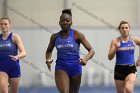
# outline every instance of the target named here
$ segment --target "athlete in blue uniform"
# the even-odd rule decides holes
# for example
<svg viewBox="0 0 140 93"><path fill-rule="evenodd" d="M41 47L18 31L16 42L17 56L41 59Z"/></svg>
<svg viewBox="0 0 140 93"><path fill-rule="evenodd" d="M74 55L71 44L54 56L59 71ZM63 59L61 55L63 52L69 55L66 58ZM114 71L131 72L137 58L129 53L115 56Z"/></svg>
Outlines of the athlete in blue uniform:
<svg viewBox="0 0 140 93"><path fill-rule="evenodd" d="M46 63L48 67L49 70L51 70L51 64L53 60L51 60L52 52L54 47L56 47L57 51L57 57L55 69L55 77L56 85L60 93L78 93L79 87L80 87L82 71L82 65L85 66L88 60L92 58L94 54L94 51L91 46L86 39L83 34L78 31L71 29L72 21L72 17L71 10L67 9L66 9L62 11L62 16L61 14L59 23L62 29L61 31L52 35L50 39L50 42L47 49L46 54ZM83 58L80 59L79 51L80 45L81 42L88 51L88 54Z"/></svg>
<svg viewBox="0 0 140 93"><path fill-rule="evenodd" d="M121 22L118 28L118 29L120 32L121 36L116 38L112 40L108 56L108 59L111 60L114 58L114 57L116 53L116 63L114 72L114 76L117 92L118 93L134 93L134 87L136 79L136 72L137 72L134 59L134 53L135 45L136 45L140 46L140 39L138 37L134 37L129 34L130 30L130 26L128 22L122 21Z"/></svg>
<svg viewBox="0 0 140 93"><path fill-rule="evenodd" d="M10 93L7 91L9 90L10 92L11 93L18 93L18 91L19 79L21 75L20 72L19 59L23 58L26 54L24 47L24 46L20 37L18 34L10 32L11 25L10 22L9 18L5 17L4 17L0 19L0 28L2 32L0 35L0 93ZM10 86L10 91L8 88L8 86ZM18 51L19 49L19 53L18 55Z"/></svg>

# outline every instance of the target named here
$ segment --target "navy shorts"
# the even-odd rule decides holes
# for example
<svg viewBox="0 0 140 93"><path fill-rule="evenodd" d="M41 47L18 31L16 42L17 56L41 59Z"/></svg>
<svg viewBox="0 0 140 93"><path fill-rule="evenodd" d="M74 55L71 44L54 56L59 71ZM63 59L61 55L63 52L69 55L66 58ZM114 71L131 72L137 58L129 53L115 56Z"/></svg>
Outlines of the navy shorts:
<svg viewBox="0 0 140 93"><path fill-rule="evenodd" d="M19 62L0 62L0 72L4 72L8 74L9 78L14 78L22 76L21 75L20 67Z"/></svg>
<svg viewBox="0 0 140 93"><path fill-rule="evenodd" d="M117 65L116 64L115 68L114 72L115 70L114 75L114 79L117 80L125 80L125 79L128 75L132 73L136 74L137 73L136 66L134 65Z"/></svg>
<svg viewBox="0 0 140 93"><path fill-rule="evenodd" d="M55 69L56 70L62 70L66 72L69 76L70 78L74 76L76 76L82 74L82 68L81 64L71 65L64 65L56 64Z"/></svg>

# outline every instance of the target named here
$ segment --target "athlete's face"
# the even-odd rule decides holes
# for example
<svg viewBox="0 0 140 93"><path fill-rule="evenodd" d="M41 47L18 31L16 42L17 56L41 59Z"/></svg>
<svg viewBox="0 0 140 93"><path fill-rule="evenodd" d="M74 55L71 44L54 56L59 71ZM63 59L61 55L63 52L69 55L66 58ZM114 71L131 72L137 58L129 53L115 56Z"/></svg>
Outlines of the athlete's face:
<svg viewBox="0 0 140 93"><path fill-rule="evenodd" d="M72 19L71 15L67 14L62 14L60 18L60 19L59 23L61 28L63 29L61 30L68 31L69 30L72 24Z"/></svg>
<svg viewBox="0 0 140 93"><path fill-rule="evenodd" d="M3 20L0 20L0 28L2 32L6 32L10 31L10 24L9 20L5 19L1 19Z"/></svg>
<svg viewBox="0 0 140 93"><path fill-rule="evenodd" d="M121 36L125 37L129 36L130 28L129 24L121 24L120 29L119 28Z"/></svg>

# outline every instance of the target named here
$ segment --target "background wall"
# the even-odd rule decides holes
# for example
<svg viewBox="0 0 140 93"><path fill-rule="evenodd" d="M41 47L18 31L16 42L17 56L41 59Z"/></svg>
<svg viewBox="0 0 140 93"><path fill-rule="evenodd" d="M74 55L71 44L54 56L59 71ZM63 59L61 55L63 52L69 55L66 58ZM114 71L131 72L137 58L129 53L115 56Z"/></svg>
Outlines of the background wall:
<svg viewBox="0 0 140 93"><path fill-rule="evenodd" d="M13 23L13 26L22 26L26 27L35 26L31 21L30 23L30 19L34 19L35 21L40 23L46 26L58 26L59 17L61 13L61 10L65 8L71 8L73 13L73 15L74 25L94 26L104 26L104 25L101 21L101 19L103 19L108 23L112 24L113 25L119 25L117 24L121 21L119 20L125 20L129 21L132 25L137 25L138 22L139 24L139 0L115 0L104 0L106 1L98 0L86 0L88 1L82 0L50 0L39 0L41 1L33 0L23 0L25 1L19 0L0 0L1 5L3 6L2 10L6 10L6 15L10 17ZM6 2L6 9L5 7L5 3L1 3L3 2Z"/></svg>

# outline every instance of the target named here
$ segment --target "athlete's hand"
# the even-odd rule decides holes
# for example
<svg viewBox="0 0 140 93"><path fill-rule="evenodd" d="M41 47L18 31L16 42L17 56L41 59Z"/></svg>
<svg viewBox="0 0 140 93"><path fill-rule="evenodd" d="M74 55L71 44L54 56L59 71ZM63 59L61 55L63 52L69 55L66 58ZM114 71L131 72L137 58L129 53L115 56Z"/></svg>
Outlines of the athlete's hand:
<svg viewBox="0 0 140 93"><path fill-rule="evenodd" d="M115 46L117 50L120 46L120 42L116 42Z"/></svg>
<svg viewBox="0 0 140 93"><path fill-rule="evenodd" d="M19 56L17 56L9 55L9 58L10 56L12 60L15 61L19 60Z"/></svg>
<svg viewBox="0 0 140 93"><path fill-rule="evenodd" d="M84 58L80 58L80 64L83 66L85 66L87 62Z"/></svg>
<svg viewBox="0 0 140 93"><path fill-rule="evenodd" d="M53 61L53 59L49 60L46 60L46 63L49 70L51 73L51 64Z"/></svg>
<svg viewBox="0 0 140 93"><path fill-rule="evenodd" d="M136 66L140 66L140 57L138 57L138 59L136 63Z"/></svg>

